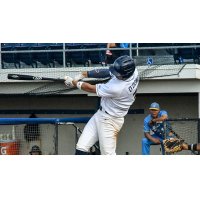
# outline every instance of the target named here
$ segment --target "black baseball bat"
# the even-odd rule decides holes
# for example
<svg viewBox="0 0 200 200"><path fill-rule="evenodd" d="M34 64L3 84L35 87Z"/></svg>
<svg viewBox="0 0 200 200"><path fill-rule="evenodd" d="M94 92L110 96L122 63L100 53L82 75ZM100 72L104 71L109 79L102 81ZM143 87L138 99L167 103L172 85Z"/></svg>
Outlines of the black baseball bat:
<svg viewBox="0 0 200 200"><path fill-rule="evenodd" d="M14 74L8 74L7 78L9 79L20 80L42 80L57 81L64 82L65 80L66 79L62 79L56 78L58 79L54 78L50 78L35 76L28 75Z"/></svg>

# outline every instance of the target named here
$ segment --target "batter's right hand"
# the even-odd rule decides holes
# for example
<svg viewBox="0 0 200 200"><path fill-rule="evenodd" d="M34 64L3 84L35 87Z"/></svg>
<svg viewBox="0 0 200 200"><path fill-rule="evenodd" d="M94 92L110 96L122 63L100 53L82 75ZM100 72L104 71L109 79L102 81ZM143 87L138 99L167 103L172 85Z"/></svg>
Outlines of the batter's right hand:
<svg viewBox="0 0 200 200"><path fill-rule="evenodd" d="M161 144L160 140L161 139L157 138L152 141L156 144Z"/></svg>
<svg viewBox="0 0 200 200"><path fill-rule="evenodd" d="M71 77L67 76L66 75L64 79L67 81L63 82L69 87L74 87L73 82L72 84L73 79Z"/></svg>

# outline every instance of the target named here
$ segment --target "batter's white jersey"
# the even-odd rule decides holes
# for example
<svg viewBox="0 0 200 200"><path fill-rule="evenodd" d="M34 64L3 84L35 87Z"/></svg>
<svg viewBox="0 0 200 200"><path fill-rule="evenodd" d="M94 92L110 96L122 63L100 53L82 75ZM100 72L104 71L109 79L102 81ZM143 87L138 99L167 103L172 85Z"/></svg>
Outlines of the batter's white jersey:
<svg viewBox="0 0 200 200"><path fill-rule="evenodd" d="M108 83L104 84L97 84L96 87L96 92L99 97L102 97L101 101L101 105L104 110L109 114L112 116L119 117L117 118L123 117L127 114L128 110L135 100L135 96L137 91L137 87L139 82L139 78L137 69L136 68L134 73L131 77L126 80L121 80L117 79L114 75L113 77Z"/></svg>

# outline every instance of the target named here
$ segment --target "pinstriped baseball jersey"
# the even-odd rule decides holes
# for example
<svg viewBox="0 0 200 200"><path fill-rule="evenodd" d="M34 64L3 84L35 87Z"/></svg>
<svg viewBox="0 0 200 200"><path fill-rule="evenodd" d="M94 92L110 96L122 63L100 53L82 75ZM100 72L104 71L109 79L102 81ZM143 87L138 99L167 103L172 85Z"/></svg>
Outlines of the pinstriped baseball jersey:
<svg viewBox="0 0 200 200"><path fill-rule="evenodd" d="M104 84L97 84L96 87L96 92L99 97L102 97L101 101L101 105L106 111L108 113L113 116L118 117L124 117L127 113L130 107L133 103L135 100L135 96L137 91L137 87L139 82L139 77L137 69L136 69L133 75L126 80L121 80L117 79L114 75L113 77L108 83Z"/></svg>

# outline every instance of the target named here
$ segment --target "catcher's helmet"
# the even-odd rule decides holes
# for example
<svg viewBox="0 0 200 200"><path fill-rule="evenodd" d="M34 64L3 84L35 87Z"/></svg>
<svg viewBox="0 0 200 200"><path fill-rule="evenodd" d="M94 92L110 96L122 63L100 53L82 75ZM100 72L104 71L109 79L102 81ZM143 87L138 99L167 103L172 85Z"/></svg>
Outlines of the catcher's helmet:
<svg viewBox="0 0 200 200"><path fill-rule="evenodd" d="M134 73L135 69L135 63L133 59L131 57L127 56L122 56L118 58L117 58L114 63L114 64L109 67L110 72L114 75L117 76L123 76L125 78L129 78Z"/></svg>
<svg viewBox="0 0 200 200"><path fill-rule="evenodd" d="M41 153L40 148L36 145L34 145L29 153L32 154L32 152L39 152L41 156Z"/></svg>

